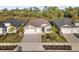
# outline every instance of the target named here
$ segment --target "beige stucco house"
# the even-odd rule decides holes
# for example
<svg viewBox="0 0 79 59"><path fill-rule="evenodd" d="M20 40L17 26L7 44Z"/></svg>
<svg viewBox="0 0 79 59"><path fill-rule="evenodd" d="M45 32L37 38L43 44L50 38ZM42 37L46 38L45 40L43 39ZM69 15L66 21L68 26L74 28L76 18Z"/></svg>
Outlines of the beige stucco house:
<svg viewBox="0 0 79 59"><path fill-rule="evenodd" d="M25 29L25 34L26 34L33 33L31 34L38 33L50 33L51 31L51 25L47 20L41 19L32 19L26 24Z"/></svg>

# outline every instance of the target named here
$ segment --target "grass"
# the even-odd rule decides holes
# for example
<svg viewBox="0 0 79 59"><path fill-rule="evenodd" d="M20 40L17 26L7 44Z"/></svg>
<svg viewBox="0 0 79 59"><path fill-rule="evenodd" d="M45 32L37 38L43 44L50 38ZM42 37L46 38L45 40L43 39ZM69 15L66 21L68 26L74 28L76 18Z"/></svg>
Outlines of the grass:
<svg viewBox="0 0 79 59"><path fill-rule="evenodd" d="M52 33L47 33L43 35L42 34L42 38L41 36L42 40L40 40L44 43L54 43L52 42L61 43L67 43L68 41L62 36L56 33L54 36Z"/></svg>

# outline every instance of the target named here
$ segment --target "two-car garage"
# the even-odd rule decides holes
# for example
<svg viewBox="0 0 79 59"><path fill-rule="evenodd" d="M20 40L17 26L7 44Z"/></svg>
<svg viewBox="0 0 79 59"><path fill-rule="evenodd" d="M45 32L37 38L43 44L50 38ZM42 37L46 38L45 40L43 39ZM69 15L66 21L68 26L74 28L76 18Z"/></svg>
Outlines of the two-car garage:
<svg viewBox="0 0 79 59"><path fill-rule="evenodd" d="M78 27L74 27L70 28L64 27L65 28L61 28L61 32L64 34L68 34L75 33L79 33L79 28Z"/></svg>
<svg viewBox="0 0 79 59"><path fill-rule="evenodd" d="M35 28L37 29L33 28L35 29L31 28L30 29L28 28L24 28L24 34L30 34L39 33L43 32L41 30L41 28Z"/></svg>

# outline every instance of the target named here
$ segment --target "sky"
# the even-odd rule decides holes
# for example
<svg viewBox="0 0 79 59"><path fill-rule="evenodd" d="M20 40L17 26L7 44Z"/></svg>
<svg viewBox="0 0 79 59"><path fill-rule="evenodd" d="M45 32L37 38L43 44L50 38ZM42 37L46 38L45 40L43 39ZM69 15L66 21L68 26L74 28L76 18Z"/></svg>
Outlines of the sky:
<svg viewBox="0 0 79 59"><path fill-rule="evenodd" d="M19 8L20 9L32 7L33 6L0 6L0 10L6 8L9 10L12 9ZM64 9L68 7L69 6L57 6L61 9ZM42 10L44 7L45 6L34 6L40 8Z"/></svg>

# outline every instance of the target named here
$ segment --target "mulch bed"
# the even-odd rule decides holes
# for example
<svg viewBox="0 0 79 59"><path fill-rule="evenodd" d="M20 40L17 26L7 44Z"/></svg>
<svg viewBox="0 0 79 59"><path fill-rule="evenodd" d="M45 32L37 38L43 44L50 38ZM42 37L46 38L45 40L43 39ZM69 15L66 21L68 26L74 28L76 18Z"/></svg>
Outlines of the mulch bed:
<svg viewBox="0 0 79 59"><path fill-rule="evenodd" d="M44 50L72 50L72 49L71 45L44 45L42 46L46 49Z"/></svg>
<svg viewBox="0 0 79 59"><path fill-rule="evenodd" d="M8 45L4 46L6 45L1 45L0 48L0 50L13 50L18 46L16 45Z"/></svg>

